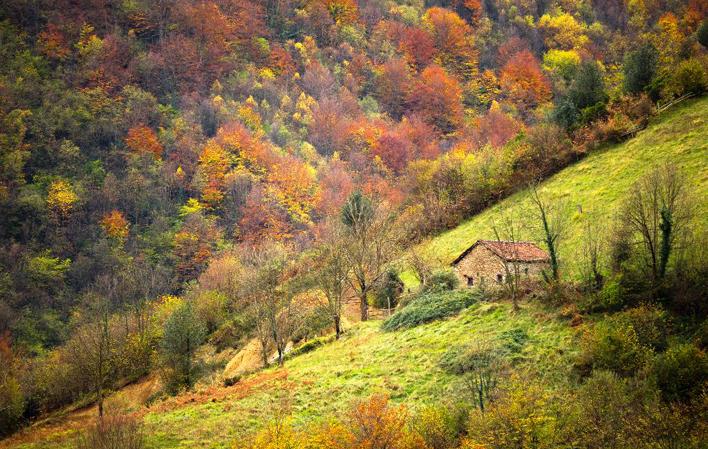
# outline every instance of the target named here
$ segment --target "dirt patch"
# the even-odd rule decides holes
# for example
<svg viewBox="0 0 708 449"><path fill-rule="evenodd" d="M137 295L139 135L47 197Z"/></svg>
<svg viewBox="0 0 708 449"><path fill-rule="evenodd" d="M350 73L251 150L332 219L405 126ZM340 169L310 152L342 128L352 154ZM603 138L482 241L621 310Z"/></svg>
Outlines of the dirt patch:
<svg viewBox="0 0 708 449"><path fill-rule="evenodd" d="M166 399L151 406L148 410L150 412L165 412L188 406L210 402L220 402L226 400L238 400L253 394L254 392L274 388L276 383L287 381L288 373L284 368L280 370L260 373L244 379L233 385L228 387L218 386L210 386L191 392L186 392L177 396Z"/></svg>

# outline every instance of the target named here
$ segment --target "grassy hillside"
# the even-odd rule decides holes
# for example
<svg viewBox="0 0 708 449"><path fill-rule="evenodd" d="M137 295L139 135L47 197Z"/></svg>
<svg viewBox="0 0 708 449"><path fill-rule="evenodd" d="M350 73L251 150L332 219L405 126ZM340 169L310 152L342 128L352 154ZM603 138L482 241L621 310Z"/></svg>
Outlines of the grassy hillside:
<svg viewBox="0 0 708 449"><path fill-rule="evenodd" d="M573 350L574 331L566 322L559 320L536 305L525 304L521 312L512 315L509 304L477 304L451 319L396 332L381 332L380 321L356 324L338 341L287 361L285 368L273 368L247 376L231 387L205 387L135 411L144 417L149 448L231 447L238 435L260 428L272 415L272 409L283 400L289 402L295 423L305 423L345 409L355 400L380 392L388 393L394 401L404 403L413 409L459 395L462 390L456 377L445 372L438 366L441 355L451 347L480 340L504 342L506 331L524 331L529 338L515 359L515 372L531 371L549 377L549 384L566 381ZM43 433L45 441L29 443L14 447L37 448L71 447L65 438L72 433L65 430L53 434Z"/></svg>
<svg viewBox="0 0 708 449"><path fill-rule="evenodd" d="M580 248L585 219L592 219L607 223L616 211L623 197L634 182L655 166L670 162L680 167L687 176L699 205L696 216L705 224L708 216L708 112L708 97L683 104L661 115L645 130L629 141L594 153L578 163L560 172L542 184L540 192L553 198L564 199L572 210L570 226L561 250L564 261L571 261ZM527 224L530 204L527 193L519 192L479 214L457 227L434 238L420 246L420 252L447 265L477 239L494 239L493 224L503 213L519 217L521 223ZM529 226L524 225L522 238L539 241Z"/></svg>

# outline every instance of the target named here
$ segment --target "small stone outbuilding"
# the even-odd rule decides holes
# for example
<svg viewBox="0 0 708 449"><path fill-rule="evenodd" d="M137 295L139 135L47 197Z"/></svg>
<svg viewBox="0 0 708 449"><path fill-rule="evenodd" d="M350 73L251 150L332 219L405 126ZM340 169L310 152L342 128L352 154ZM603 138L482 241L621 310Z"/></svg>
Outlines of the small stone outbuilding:
<svg viewBox="0 0 708 449"><path fill-rule="evenodd" d="M502 283L506 280L507 272L513 274L517 269L521 277L539 277L542 271L549 267L549 255L535 244L530 242L518 242L478 240L460 255L452 264L454 271L458 277L462 286L471 287L483 283L488 286Z"/></svg>

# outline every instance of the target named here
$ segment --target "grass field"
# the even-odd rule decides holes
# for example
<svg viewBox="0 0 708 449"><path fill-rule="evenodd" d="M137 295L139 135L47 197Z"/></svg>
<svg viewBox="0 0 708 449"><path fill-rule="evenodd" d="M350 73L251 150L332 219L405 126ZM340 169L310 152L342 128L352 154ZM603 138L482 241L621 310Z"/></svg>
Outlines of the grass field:
<svg viewBox="0 0 708 449"><path fill-rule="evenodd" d="M296 424L311 422L347 409L353 401L378 393L388 394L396 402L405 404L412 409L458 397L463 390L456 377L443 371L438 365L442 353L452 347L482 340L503 343L503 332L523 330L529 337L527 343L514 359L514 370L519 373L530 372L548 377L548 383L566 382L574 353L575 330L535 303L524 304L520 312L513 315L509 303L481 303L472 306L451 319L431 323L403 331L383 332L379 321L359 323L348 329L342 339L287 361L284 368L271 368L245 377L231 387L213 386L154 403L147 409L135 410L144 417L149 448L230 448L240 436L257 429L268 421L283 402L287 403ZM71 448L67 430L46 435L46 440L15 446L25 448Z"/></svg>
<svg viewBox="0 0 708 449"><path fill-rule="evenodd" d="M684 103L654 119L650 126L629 141L593 153L581 161L563 170L543 183L539 190L542 195L564 201L570 210L570 225L561 247L561 256L567 263L566 274L574 272L572 261L580 250L585 221L592 220L609 224L627 191L635 181L654 167L667 163L673 163L685 173L698 207L695 214L704 229L708 222L708 97ZM522 225L522 239L540 242L538 234L532 227L528 217L531 204L527 192L519 192L477 215L462 224L423 243L418 248L420 253L445 265L449 264L463 251L478 239L495 239L492 224L506 214L516 217Z"/></svg>
<svg viewBox="0 0 708 449"><path fill-rule="evenodd" d="M483 339L490 340L498 339L505 330L522 329L531 337L516 362L516 370L542 370L545 375L554 375L559 382L566 378L574 332L568 325L549 316L536 306L528 305L518 314L512 317L510 307L505 304L474 305L455 318L397 332L381 332L380 322L358 323L339 341L288 361L284 369L269 369L241 381L245 383L264 375L270 380L261 388L255 388L245 397L236 394L221 401L186 406L163 412L149 412L144 418L150 432L150 447L228 447L239 435L257 428L269 419L271 409L282 400L289 402L295 423L303 423L344 410L354 401L378 392L389 394L394 401L404 403L413 408L454 397L460 390L455 377L442 371L437 365L441 355L452 346Z"/></svg>

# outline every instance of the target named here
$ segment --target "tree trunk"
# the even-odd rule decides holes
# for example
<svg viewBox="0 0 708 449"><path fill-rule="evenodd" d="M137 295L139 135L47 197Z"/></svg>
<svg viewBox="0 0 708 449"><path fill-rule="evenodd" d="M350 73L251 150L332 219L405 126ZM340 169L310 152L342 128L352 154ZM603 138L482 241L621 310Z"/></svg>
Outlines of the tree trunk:
<svg viewBox="0 0 708 449"><path fill-rule="evenodd" d="M341 328L340 317L335 315L334 320L336 336L336 340L338 340L340 338L341 332Z"/></svg>
<svg viewBox="0 0 708 449"><path fill-rule="evenodd" d="M361 321L367 321L368 319L368 302L366 293L362 293L360 296L360 305L361 317Z"/></svg>

